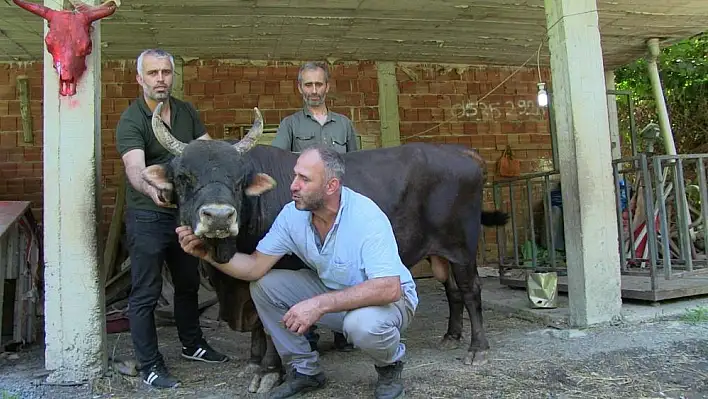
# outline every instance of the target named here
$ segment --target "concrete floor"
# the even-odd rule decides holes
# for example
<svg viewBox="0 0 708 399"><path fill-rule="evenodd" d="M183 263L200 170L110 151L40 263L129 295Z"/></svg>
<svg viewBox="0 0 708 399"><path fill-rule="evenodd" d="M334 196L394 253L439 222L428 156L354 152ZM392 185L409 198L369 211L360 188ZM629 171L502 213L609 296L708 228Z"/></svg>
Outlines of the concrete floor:
<svg viewBox="0 0 708 399"><path fill-rule="evenodd" d="M508 313L520 318L540 322L559 328L567 328L569 315L569 300L567 295L559 292L556 309L537 309L531 308L525 289L511 288L499 282L499 278L495 276L495 271L487 268L481 268L480 276L482 277L482 299L484 309ZM708 313L708 296L698 296L685 299L653 303L624 300L620 323L640 323L681 317L693 309L705 309Z"/></svg>

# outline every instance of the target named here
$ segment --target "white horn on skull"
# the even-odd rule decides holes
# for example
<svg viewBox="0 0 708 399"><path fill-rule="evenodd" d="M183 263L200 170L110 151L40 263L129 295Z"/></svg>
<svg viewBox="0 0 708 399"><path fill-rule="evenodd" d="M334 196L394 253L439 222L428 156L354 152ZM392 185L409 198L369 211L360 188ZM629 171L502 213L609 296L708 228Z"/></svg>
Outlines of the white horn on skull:
<svg viewBox="0 0 708 399"><path fill-rule="evenodd" d="M254 107L255 118L252 126L247 135L241 140L232 146L240 153L246 153L255 146L260 136L262 135L264 126L263 123L263 118L258 108Z"/></svg>
<svg viewBox="0 0 708 399"><path fill-rule="evenodd" d="M172 154L177 156L181 155L187 145L173 136L171 134L164 125L160 116L160 112L163 104L159 101L152 115L152 126L154 134L159 143Z"/></svg>

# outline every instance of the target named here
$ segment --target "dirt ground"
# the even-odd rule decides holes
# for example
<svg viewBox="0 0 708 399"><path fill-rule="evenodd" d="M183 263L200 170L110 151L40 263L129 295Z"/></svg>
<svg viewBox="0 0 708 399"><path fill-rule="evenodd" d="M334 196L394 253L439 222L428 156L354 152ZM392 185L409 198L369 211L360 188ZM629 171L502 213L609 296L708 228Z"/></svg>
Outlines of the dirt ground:
<svg viewBox="0 0 708 399"><path fill-rule="evenodd" d="M623 325L584 330L559 330L497 312L485 311L484 320L491 348L488 364L477 368L463 365L462 361L469 335L469 321L465 320L464 346L456 350L440 351L436 346L446 328L447 306L442 286L431 280L419 280L420 306L415 321L405 337L409 352L404 374L408 398L708 398L708 323L677 320L657 320L639 325ZM183 381L183 386L175 390L163 391L144 386L139 379L117 375L100 380L92 386L65 387L45 385L41 347L27 349L14 356L0 356L0 394L19 398L209 398L259 397L246 391L252 376L242 374L248 355L249 335L231 332L226 326L205 322L204 332L212 345L228 354L232 361L221 365L208 365L179 359L179 345L174 326L161 327L159 333L161 350L174 374ZM341 353L330 350L333 334L322 330L322 362L330 380L326 388L307 397L318 398L371 398L376 373L371 363L360 351ZM129 334L109 335L109 350L120 356L132 356Z"/></svg>

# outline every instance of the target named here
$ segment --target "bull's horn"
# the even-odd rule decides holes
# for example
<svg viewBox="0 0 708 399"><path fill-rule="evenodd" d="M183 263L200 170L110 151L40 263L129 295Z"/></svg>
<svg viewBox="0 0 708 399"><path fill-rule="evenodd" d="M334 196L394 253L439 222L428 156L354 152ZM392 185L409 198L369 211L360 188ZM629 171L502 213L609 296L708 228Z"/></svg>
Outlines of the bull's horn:
<svg viewBox="0 0 708 399"><path fill-rule="evenodd" d="M114 13L120 4L120 0L108 0L97 6L90 5L80 0L70 0L70 2L74 7L77 10L86 16L87 19L91 22L99 19L104 18Z"/></svg>
<svg viewBox="0 0 708 399"><path fill-rule="evenodd" d="M235 149L241 153L247 152L255 146L259 138L263 132L263 118L258 108L256 106L254 109L255 117L254 122L248 134L241 140L237 143L233 145Z"/></svg>
<svg viewBox="0 0 708 399"><path fill-rule="evenodd" d="M53 15L55 11L43 5L35 3L31 3L23 0L12 0L15 4L22 8L47 20L50 20Z"/></svg>
<svg viewBox="0 0 708 399"><path fill-rule="evenodd" d="M171 134L164 125L160 116L160 113L163 103L159 101L152 115L152 126L154 134L159 143L172 154L177 156L181 155L187 145L180 141L173 136Z"/></svg>

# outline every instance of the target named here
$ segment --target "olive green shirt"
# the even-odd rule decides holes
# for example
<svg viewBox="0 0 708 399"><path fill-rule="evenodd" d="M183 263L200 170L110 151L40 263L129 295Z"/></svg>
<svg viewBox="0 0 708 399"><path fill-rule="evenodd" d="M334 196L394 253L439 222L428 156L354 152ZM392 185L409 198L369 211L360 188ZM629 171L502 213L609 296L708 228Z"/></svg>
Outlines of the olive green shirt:
<svg viewBox="0 0 708 399"><path fill-rule="evenodd" d="M270 145L294 152L300 152L309 147L323 144L331 147L341 153L356 151L358 146L356 132L350 119L339 113L328 111L327 118L323 125L314 117L310 110L306 108L284 118L280 124L275 138Z"/></svg>
<svg viewBox="0 0 708 399"><path fill-rule="evenodd" d="M157 140L154 135L151 121L152 113L141 95L122 113L116 128L116 146L121 157L131 150L140 149L145 152L145 162L146 166L165 163L171 160L174 156L165 149ZM185 143L198 138L207 133L196 109L189 103L170 97L171 118L170 125L172 129L168 128L174 137ZM174 214L178 211L174 208L167 208L156 205L152 199L134 188L128 180L126 187L126 204L128 208L134 209L151 210Z"/></svg>

